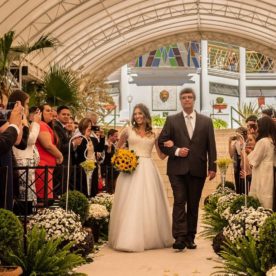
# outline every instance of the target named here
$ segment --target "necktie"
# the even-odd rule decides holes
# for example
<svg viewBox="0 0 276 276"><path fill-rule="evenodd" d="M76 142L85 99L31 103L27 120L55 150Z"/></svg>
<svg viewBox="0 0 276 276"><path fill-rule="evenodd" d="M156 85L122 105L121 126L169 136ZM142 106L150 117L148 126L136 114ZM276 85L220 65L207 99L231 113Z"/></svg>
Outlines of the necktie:
<svg viewBox="0 0 276 276"><path fill-rule="evenodd" d="M193 127L191 121L191 116L187 115L186 118L186 125L190 139L192 138L193 134Z"/></svg>

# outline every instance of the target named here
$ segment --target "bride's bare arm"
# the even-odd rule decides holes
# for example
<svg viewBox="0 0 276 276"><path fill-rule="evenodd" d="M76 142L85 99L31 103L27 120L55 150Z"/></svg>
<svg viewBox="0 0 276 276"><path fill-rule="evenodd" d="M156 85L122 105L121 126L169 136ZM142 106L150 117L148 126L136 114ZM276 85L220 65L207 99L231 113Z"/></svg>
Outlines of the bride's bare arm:
<svg viewBox="0 0 276 276"><path fill-rule="evenodd" d="M155 141L155 145L157 153L160 159L163 160L168 156L166 155L162 152L161 151L158 144L158 136ZM173 141L169 140L165 142L164 141L164 146L167 147L173 147L174 145Z"/></svg>
<svg viewBox="0 0 276 276"><path fill-rule="evenodd" d="M117 148L122 148L123 146L126 142L128 138L128 133L127 129L124 129L121 134L119 140L117 144Z"/></svg>

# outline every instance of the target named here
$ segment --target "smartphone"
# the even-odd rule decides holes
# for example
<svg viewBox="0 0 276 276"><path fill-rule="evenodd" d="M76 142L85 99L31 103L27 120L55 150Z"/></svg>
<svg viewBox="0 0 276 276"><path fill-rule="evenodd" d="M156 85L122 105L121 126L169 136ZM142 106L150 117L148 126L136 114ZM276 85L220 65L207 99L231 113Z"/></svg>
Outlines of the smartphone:
<svg viewBox="0 0 276 276"><path fill-rule="evenodd" d="M100 131L100 126L95 126L94 124L91 128L92 131Z"/></svg>
<svg viewBox="0 0 276 276"><path fill-rule="evenodd" d="M11 111L14 107L16 103L17 102L8 102L7 106L7 110L10 110Z"/></svg>
<svg viewBox="0 0 276 276"><path fill-rule="evenodd" d="M9 119L10 115L11 112L15 105L15 102L8 102L7 107L6 109L2 108L0 108L0 120L1 122L5 122Z"/></svg>

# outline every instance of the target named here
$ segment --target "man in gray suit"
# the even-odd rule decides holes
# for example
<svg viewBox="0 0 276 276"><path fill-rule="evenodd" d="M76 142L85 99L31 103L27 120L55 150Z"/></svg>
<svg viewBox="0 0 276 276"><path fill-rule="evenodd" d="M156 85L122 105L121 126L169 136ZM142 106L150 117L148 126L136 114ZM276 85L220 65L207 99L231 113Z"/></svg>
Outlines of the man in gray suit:
<svg viewBox="0 0 276 276"><path fill-rule="evenodd" d="M172 188L174 197L173 214L173 225L172 229L175 242L172 248L182 250L186 247L190 249L195 249L196 245L194 241L197 230L198 213L199 203L204 184L207 174L207 162L208 164L208 176L211 181L216 175L216 146L212 121L210 118L195 112L194 107L196 96L194 90L190 88L185 88L180 93L180 100L183 110L182 112L168 117L158 140L159 146L162 152L169 156L167 166L167 172ZM164 147L164 141L173 140L174 147Z"/></svg>

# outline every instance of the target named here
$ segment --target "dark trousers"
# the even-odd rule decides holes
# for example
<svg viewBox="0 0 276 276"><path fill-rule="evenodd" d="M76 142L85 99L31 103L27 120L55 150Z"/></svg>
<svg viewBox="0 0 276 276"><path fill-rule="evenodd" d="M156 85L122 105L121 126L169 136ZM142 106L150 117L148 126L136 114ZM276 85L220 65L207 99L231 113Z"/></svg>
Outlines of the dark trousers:
<svg viewBox="0 0 276 276"><path fill-rule="evenodd" d="M193 240L197 232L198 212L199 207L199 203L205 180L205 178L196 177L191 175L190 173L183 175L169 175L170 182L172 187L174 197L173 214L173 223L172 227L173 237L179 239L188 239Z"/></svg>

